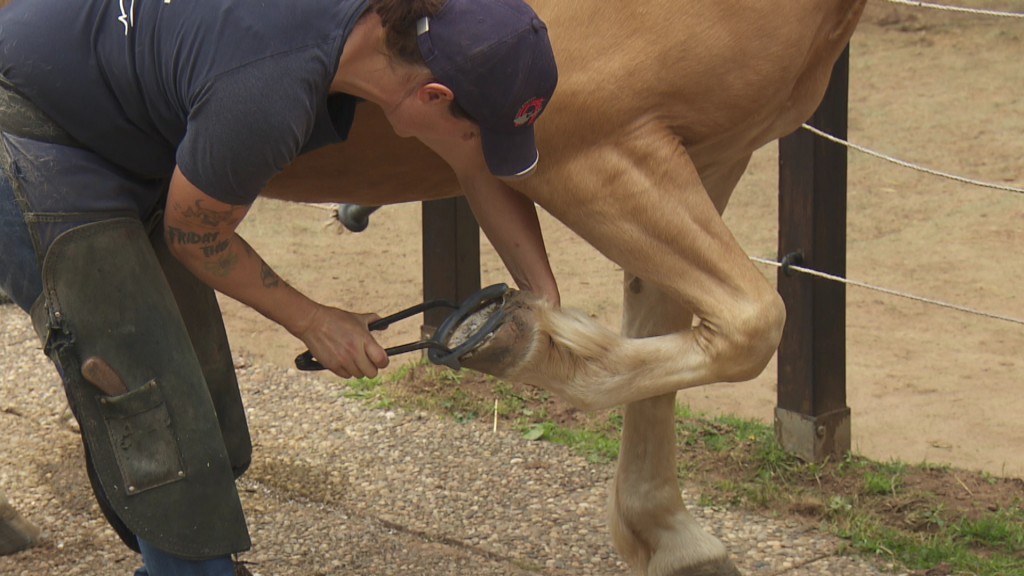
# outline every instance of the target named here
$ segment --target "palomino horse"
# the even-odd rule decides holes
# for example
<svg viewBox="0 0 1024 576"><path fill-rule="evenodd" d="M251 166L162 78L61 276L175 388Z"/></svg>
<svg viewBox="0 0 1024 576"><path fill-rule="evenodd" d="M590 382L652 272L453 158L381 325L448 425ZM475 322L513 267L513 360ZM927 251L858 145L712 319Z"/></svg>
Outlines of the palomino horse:
<svg viewBox="0 0 1024 576"><path fill-rule="evenodd" d="M852 35L867 0L632 0L531 0L531 4L548 24L560 71L559 88L537 130L541 159L537 173L512 185L625 269L622 337L581 316L524 299L515 303L512 319L464 365L548 389L585 410L627 404L615 486L610 496L610 525L615 544L637 575L720 576L739 574L720 542L699 527L682 502L676 474L674 435L675 391L714 382L747 380L761 372L778 345L786 314L781 299L744 253L720 217L754 150L798 128L814 111L826 89L832 67ZM266 195L295 201L344 202L374 205L458 195L454 175L418 142L398 139L377 109L361 108L349 142L302 158L272 183Z"/></svg>
<svg viewBox="0 0 1024 576"><path fill-rule="evenodd" d="M610 526L616 546L638 575L723 576L739 574L719 541L702 530L683 504L676 476L674 436L675 391L714 382L747 380L762 371L777 345L786 314L777 294L750 262L719 217L755 149L796 129L813 112L824 93L832 66L851 36L867 0L632 0L530 0L549 27L560 69L559 90L537 128L541 160L536 174L513 185L625 269L622 337L584 317L523 299L515 303L512 318L466 365L507 378L544 387L587 410L626 404L622 446L610 506ZM422 145L395 137L382 114L368 105L361 108L349 141L300 159L271 184L265 195L296 201L385 204L458 195L454 174Z"/></svg>

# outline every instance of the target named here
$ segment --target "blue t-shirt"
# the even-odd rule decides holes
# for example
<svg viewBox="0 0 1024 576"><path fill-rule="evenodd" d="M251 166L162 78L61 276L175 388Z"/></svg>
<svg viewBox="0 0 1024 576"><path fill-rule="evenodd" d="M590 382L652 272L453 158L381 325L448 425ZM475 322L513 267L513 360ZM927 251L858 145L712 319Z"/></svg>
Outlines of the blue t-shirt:
<svg viewBox="0 0 1024 576"><path fill-rule="evenodd" d="M328 95L346 39L368 5L365 0L18 0L0 11L0 73L84 146L140 178L165 179L177 165L191 182L215 199L234 204L250 204L271 178L299 154L346 138L357 100L349 95Z"/></svg>

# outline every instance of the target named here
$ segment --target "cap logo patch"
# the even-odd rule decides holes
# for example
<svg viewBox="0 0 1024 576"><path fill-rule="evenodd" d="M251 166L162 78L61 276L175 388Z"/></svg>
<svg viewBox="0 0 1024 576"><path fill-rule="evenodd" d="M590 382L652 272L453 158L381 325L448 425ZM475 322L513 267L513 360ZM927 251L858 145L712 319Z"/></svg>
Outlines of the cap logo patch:
<svg viewBox="0 0 1024 576"><path fill-rule="evenodd" d="M546 100L542 98L534 98L523 105L514 119L514 123L517 128L520 127L532 125L540 114L543 109Z"/></svg>

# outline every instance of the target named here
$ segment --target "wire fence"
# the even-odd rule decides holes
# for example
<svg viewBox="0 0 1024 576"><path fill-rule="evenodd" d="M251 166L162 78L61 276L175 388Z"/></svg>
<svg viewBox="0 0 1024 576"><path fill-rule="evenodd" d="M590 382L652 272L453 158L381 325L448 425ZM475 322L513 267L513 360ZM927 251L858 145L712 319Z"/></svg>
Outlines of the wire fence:
<svg viewBox="0 0 1024 576"><path fill-rule="evenodd" d="M980 9L958 6L941 4L912 0L885 0L888 2L894 4L923 8L955 12L980 15L1013 18L1020 18L1024 19L1024 13L985 9Z"/></svg>
<svg viewBox="0 0 1024 576"><path fill-rule="evenodd" d="M991 319L1007 322L1024 326L1024 319L984 311L971 307L930 298L843 277L800 266L780 262L751 255L750 259L755 262L804 274L889 295ZM892 163L901 167L965 184L1019 194L1024 194L1024 188L1008 185L994 183L966 177L908 162L831 135L808 124L803 124L802 128L821 138L867 155ZM938 4L913 0L884 0L890 3L923 8L989 16L1024 19L1024 13L1020 13Z"/></svg>
<svg viewBox="0 0 1024 576"><path fill-rule="evenodd" d="M842 145L850 149L884 160L902 167L966 184L981 187L1016 193L1024 194L1024 188L988 182L961 176L929 168L893 157L847 141L824 132L808 124L803 124L802 128L829 141Z"/></svg>
<svg viewBox="0 0 1024 576"><path fill-rule="evenodd" d="M1024 319L1016 318L943 301L866 283L791 264L785 264L773 260L751 256L750 260L763 264L780 268L784 266L789 270L828 280L875 291L894 296L988 318L1003 321L1020 325L1024 325Z"/></svg>

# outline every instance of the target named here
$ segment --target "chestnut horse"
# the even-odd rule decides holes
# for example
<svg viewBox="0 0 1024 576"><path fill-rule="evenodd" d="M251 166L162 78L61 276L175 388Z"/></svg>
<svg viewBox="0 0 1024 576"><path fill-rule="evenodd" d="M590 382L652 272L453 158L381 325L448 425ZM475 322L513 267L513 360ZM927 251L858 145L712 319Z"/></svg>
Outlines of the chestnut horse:
<svg viewBox="0 0 1024 576"><path fill-rule="evenodd" d="M834 64L852 35L867 0L632 0L530 0L548 26L561 73L558 89L536 131L542 160L535 175L511 184L624 269L624 319L620 336L581 314L553 309L523 297L514 302L510 320L465 365L497 376L543 387L585 410L627 405L615 484L610 495L610 528L617 548L637 575L720 576L739 574L720 542L700 528L683 503L676 475L674 425L675 391L704 384L751 379L763 370L778 345L786 315L780 297L748 259L720 217L754 150L797 129L814 111L824 94ZM265 195L294 201L354 203L376 205L459 195L453 173L421 144L395 137L380 111L363 105L348 142L302 158L271 183Z"/></svg>

